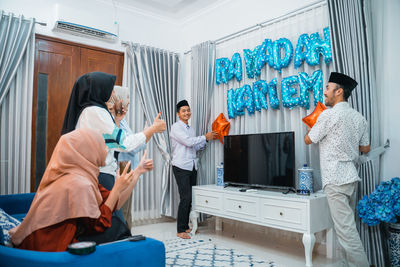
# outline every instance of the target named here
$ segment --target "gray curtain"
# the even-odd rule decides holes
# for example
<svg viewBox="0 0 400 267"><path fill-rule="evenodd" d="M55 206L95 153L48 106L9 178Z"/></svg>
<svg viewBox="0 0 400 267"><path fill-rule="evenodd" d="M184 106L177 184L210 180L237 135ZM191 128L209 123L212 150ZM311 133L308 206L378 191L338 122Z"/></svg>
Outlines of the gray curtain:
<svg viewBox="0 0 400 267"><path fill-rule="evenodd" d="M155 182L161 184L161 192L152 191L152 194L161 194L161 208L160 212L163 215L176 217L178 201L176 197L178 193L170 162L170 153L171 149L169 135L172 124L176 121L175 105L177 100L177 92L179 77L180 62L178 54L155 48L132 43L128 43L126 53L128 56L128 62L131 72L126 74L131 76L132 86L136 92L141 104L145 119L151 124L159 112L162 113L161 118L165 120L167 125L167 130L161 134L155 134L152 138L157 146L159 154L162 156L162 167L155 162L155 171L162 169L161 175ZM145 201L152 202L151 196L145 198ZM158 196L154 195L152 199L156 199Z"/></svg>
<svg viewBox="0 0 400 267"><path fill-rule="evenodd" d="M345 73L357 80L359 84L349 99L350 105L362 114L367 119L369 126L371 145L372 149L378 147L380 138L379 116L377 102L377 90L374 77L375 73L372 52L372 34L369 2L361 0L345 0L341 1L329 0L328 5L333 47L334 69L339 72ZM370 263L376 266L385 266L385 253L386 255L385 243L382 238L381 232L379 227L370 227L360 222L360 218L356 216L357 224L363 244L368 256ZM380 181L379 174L379 158L368 161L359 167L359 173L362 180L361 185L359 188L358 197L360 198L371 193Z"/></svg>
<svg viewBox="0 0 400 267"><path fill-rule="evenodd" d="M33 72L34 66L34 19L26 19L22 16L17 17L11 14L0 11L0 193L4 194L23 193L30 192L30 169L32 102Z"/></svg>
<svg viewBox="0 0 400 267"><path fill-rule="evenodd" d="M192 104L191 102L192 110L192 125L195 125L196 135L197 136L203 135L211 130L210 124L211 104L211 98L213 94L215 73L214 63L216 58L216 53L215 42L208 41L192 47L191 52L191 84ZM211 158L207 157L203 157L204 153L204 150L198 152L199 161L199 165L197 179L197 184L201 185L206 184L214 184L215 180L214 176L206 171L211 169L207 167L206 161L211 161Z"/></svg>

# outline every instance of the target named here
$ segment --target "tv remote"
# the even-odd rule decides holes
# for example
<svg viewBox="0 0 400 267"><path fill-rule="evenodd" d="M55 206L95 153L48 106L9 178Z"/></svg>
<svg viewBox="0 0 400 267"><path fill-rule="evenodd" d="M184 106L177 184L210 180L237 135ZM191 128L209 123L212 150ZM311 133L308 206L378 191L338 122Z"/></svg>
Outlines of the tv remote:
<svg viewBox="0 0 400 267"><path fill-rule="evenodd" d="M136 241L145 240L145 236L141 235L135 235L127 239L130 241Z"/></svg>

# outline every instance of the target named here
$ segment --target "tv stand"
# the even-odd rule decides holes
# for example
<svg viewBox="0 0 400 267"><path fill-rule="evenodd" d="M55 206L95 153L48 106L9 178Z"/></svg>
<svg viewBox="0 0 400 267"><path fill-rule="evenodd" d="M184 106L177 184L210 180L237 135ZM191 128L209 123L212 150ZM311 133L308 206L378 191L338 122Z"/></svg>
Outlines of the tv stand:
<svg viewBox="0 0 400 267"><path fill-rule="evenodd" d="M312 266L312 253L315 241L314 233L332 228L332 222L326 196L322 193L315 193L308 196L292 194L283 195L281 192L277 192L262 190L247 192L239 192L239 188L224 188L221 186L211 185L193 186L193 191L192 210L195 216L191 217L193 224L192 235L196 230L198 214L200 212L221 217L274 228L304 234L302 239L305 251L306 266ZM330 250L332 245L327 240L327 255L331 255Z"/></svg>

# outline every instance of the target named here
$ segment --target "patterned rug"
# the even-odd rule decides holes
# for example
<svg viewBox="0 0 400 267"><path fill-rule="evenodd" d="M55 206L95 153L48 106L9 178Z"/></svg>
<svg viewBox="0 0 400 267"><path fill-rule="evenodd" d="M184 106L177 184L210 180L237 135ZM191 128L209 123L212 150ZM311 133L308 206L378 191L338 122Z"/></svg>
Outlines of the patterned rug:
<svg viewBox="0 0 400 267"><path fill-rule="evenodd" d="M220 266L245 267L251 266L254 267L276 267L276 265L271 261L260 260L252 255L240 252L234 249L227 248L215 243L210 239L203 238L193 239L188 239L186 240L178 238L168 240L164 241L166 249L166 266L171 267L179 266L190 267Z"/></svg>

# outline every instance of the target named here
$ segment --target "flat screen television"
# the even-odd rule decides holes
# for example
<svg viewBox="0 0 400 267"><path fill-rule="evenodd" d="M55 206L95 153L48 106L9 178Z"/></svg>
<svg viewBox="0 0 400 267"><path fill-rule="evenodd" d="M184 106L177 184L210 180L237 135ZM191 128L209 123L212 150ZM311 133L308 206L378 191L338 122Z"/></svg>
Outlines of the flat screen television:
<svg viewBox="0 0 400 267"><path fill-rule="evenodd" d="M243 135L229 135L224 137L224 183L227 185L241 185L255 187L264 187L282 189L295 188L295 151L294 132L280 132L276 133L247 134Z"/></svg>

